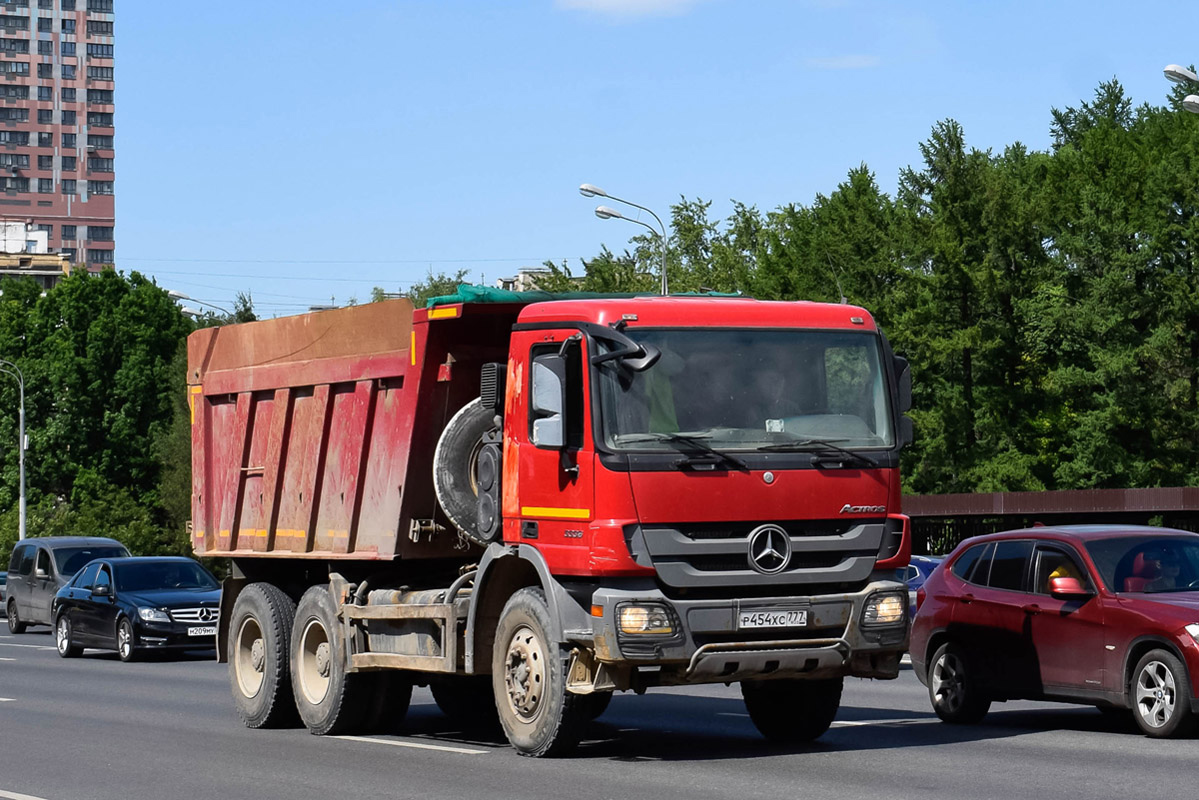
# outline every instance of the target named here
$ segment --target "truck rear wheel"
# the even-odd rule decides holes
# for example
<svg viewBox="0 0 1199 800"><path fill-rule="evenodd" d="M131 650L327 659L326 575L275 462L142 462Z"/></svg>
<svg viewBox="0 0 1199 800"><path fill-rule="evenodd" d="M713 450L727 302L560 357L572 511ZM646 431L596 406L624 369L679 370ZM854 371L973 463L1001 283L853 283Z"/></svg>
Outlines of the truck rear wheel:
<svg viewBox="0 0 1199 800"><path fill-rule="evenodd" d="M824 680L793 680L745 681L741 683L742 694L749 716L761 734L771 741L783 743L799 743L813 741L828 730L838 710L843 686L842 678Z"/></svg>
<svg viewBox="0 0 1199 800"><path fill-rule="evenodd" d="M303 595L296 610L291 639L290 675L296 707L306 727L315 735L338 734L357 727L364 721L372 694L371 673L347 673L346 658L335 606L327 586L319 585L309 588Z"/></svg>
<svg viewBox="0 0 1199 800"><path fill-rule="evenodd" d="M291 698L289 654L295 604L281 589L268 583L250 583L238 596L230 618L228 648L230 681L237 713L248 728L277 727L293 722L295 711Z"/></svg>
<svg viewBox="0 0 1199 800"><path fill-rule="evenodd" d="M429 687L432 695L439 708L450 718L465 728L497 730L500 726L497 713L497 708L491 675L470 675L468 676L447 676L431 679Z"/></svg>
<svg viewBox="0 0 1199 800"><path fill-rule="evenodd" d="M478 489L476 479L476 466L483 447L483 437L494 425L494 409L484 406L481 399L475 399L457 412L450 420L438 441L434 454L433 475L436 496L445 515L465 536L482 545L488 545L495 537L482 535L479 531L478 518Z"/></svg>
<svg viewBox="0 0 1199 800"><path fill-rule="evenodd" d="M548 634L552 627L548 608L541 588L523 588L513 595L503 609L496 634L493 655L492 683L500 721L507 738L520 755L537 757L562 754L577 745L588 717L588 708L582 696L566 692L567 654Z"/></svg>

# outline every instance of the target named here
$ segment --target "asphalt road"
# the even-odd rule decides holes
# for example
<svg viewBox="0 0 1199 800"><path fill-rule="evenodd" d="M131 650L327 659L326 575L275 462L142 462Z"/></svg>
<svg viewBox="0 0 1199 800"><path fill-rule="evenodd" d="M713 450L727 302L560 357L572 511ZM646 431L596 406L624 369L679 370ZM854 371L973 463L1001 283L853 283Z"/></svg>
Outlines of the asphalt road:
<svg viewBox="0 0 1199 800"><path fill-rule="evenodd" d="M1190 797L1195 794L1192 772L1199 740L1157 741L1138 735L1130 722L1084 707L1026 703L997 704L982 726L950 727L932 717L924 689L908 669L894 682L848 681L838 722L817 744L803 748L774 748L760 739L744 711L737 687L718 686L617 696L572 758L535 761L517 756L503 741L460 732L438 711L427 691L418 689L402 735L339 739L314 737L302 729L253 731L243 728L233 715L225 668L204 655L123 665L114 655L91 650L74 661L58 658L49 633L36 629L22 636L0 636L0 798L60 800L229 800L233 798L510 798L560 800L564 797L684 799L711 798L999 798L1053 796L1097 798Z"/></svg>

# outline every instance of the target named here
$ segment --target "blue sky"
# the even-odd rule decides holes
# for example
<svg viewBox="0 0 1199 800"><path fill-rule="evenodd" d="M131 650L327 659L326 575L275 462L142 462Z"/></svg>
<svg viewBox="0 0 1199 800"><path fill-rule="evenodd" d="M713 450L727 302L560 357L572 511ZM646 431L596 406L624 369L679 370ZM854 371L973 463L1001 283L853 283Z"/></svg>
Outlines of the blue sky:
<svg viewBox="0 0 1199 800"><path fill-rule="evenodd" d="M261 316L295 313L315 304L368 299L374 285L394 292L433 272L465 270L487 282L548 259L578 265L605 245L619 252L641 228L618 220L600 221L576 187L586 181L666 214L680 196L712 200L715 217L727 216L733 199L767 210L832 191L850 168L865 162L889 193L938 119L957 119L974 147L999 149L1017 140L1036 150L1049 145L1050 109L1089 99L1101 81L1118 77L1136 103L1163 103L1169 87L1160 70L1167 64L1199 61L1195 5L1121 2L858 2L851 0L547 0L471 2L464 0L210 0L204 3L122 0L117 4L117 268L154 275L160 285L227 308L238 291L250 293Z"/></svg>

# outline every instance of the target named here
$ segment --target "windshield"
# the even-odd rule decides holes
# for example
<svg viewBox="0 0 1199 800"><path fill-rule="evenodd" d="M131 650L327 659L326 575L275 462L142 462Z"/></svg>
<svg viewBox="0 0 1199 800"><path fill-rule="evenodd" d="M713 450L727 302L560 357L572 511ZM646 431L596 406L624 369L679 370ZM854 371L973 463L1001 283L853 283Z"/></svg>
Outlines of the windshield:
<svg viewBox="0 0 1199 800"><path fill-rule="evenodd" d="M120 564L116 569L115 580L118 591L141 591L165 589L218 589L218 583L202 566L193 562L179 561L164 561Z"/></svg>
<svg viewBox="0 0 1199 800"><path fill-rule="evenodd" d="M64 578L70 578L89 562L95 559L104 558L122 557L130 555L124 547L110 546L83 546L81 547L72 547L56 548L52 550L54 560L59 574Z"/></svg>
<svg viewBox="0 0 1199 800"><path fill-rule="evenodd" d="M1087 543L1086 547L1103 581L1110 590L1117 592L1139 592L1150 593L1199 590L1199 536L1189 537L1179 536L1165 537L1146 535L1096 540Z"/></svg>
<svg viewBox="0 0 1199 800"><path fill-rule="evenodd" d="M879 337L870 333L752 329L625 329L625 333L637 342L655 345L662 353L656 364L636 373L615 360L599 365L603 441L612 450L676 450L684 440L701 441L710 448L753 450L769 445L803 447L832 442L846 448L887 448L893 445L889 396L881 363Z"/></svg>

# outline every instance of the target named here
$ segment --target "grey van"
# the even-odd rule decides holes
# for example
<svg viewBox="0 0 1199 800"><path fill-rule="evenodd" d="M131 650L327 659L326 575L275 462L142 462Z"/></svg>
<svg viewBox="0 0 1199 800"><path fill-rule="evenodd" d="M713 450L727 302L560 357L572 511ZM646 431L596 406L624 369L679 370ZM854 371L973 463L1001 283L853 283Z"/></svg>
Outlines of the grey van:
<svg viewBox="0 0 1199 800"><path fill-rule="evenodd" d="M28 539L18 542L13 551L8 567L6 610L8 626L11 634L23 633L27 625L37 624L51 625L51 604L57 591L71 579L77 571L94 559L130 556L128 549L116 540L100 537L75 537L66 536Z"/></svg>

